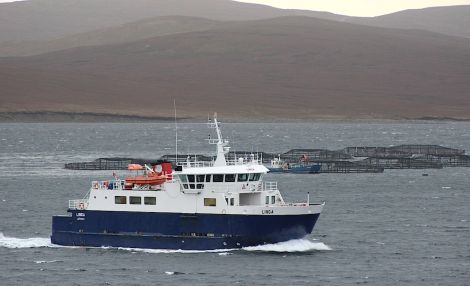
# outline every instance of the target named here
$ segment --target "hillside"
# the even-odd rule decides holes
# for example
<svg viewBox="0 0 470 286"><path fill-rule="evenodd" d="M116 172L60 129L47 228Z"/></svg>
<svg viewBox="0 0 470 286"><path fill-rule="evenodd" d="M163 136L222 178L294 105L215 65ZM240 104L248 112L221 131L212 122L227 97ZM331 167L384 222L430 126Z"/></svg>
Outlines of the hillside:
<svg viewBox="0 0 470 286"><path fill-rule="evenodd" d="M11 56L23 56L32 55L67 49L76 47L124 43L165 35L205 30L224 24L223 22L201 18L178 16L161 16L124 24L113 27L67 36L57 39L45 41L33 41L9 43L0 43L0 55L4 57Z"/></svg>
<svg viewBox="0 0 470 286"><path fill-rule="evenodd" d="M462 37L470 38L470 6L438 7L403 11L383 16L368 18L349 17L322 12L279 9L267 6L222 0L115 0L111 2L106 0L36 0L30 1L7 3L0 3L0 57L33 55L77 47L131 42L143 39L170 34L204 30L236 21L244 21L292 15L299 15L365 25L392 28L424 30Z"/></svg>
<svg viewBox="0 0 470 286"><path fill-rule="evenodd" d="M228 117L242 118L417 118L429 116L436 117L470 118L470 85L468 78L470 71L470 40L425 32L378 28L305 17L283 17L274 19L251 21L199 31L155 37L128 43L77 48L29 57L0 59L1 111L48 111L89 112L151 116L171 116L173 99L177 100L179 112L185 116L205 117L207 113L216 110Z"/></svg>
<svg viewBox="0 0 470 286"><path fill-rule="evenodd" d="M436 7L421 9L406 10L394 13L377 17L367 18L347 18L348 22L382 27L408 29L417 29L431 31L449 35L470 38L470 5L464 5L460 6Z"/></svg>
<svg viewBox="0 0 470 286"><path fill-rule="evenodd" d="M29 41L47 41L77 34L108 28L149 18L164 16L172 16L176 15L203 18L222 21L249 20L263 19L289 15L305 15L322 18L334 18L338 16L330 13L296 10L284 10L262 5L244 3L226 0L93 0L35 0L7 3L0 3L0 43L13 43Z"/></svg>

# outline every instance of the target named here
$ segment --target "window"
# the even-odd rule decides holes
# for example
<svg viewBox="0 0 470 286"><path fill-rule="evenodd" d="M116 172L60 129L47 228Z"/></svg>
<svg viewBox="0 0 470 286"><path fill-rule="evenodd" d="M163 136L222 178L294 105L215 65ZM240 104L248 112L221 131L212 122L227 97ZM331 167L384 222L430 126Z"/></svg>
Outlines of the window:
<svg viewBox="0 0 470 286"><path fill-rule="evenodd" d="M213 182L223 182L224 175L220 174L214 174L213 177Z"/></svg>
<svg viewBox="0 0 470 286"><path fill-rule="evenodd" d="M205 182L211 182L211 175L208 174L207 176L206 174L206 178Z"/></svg>
<svg viewBox="0 0 470 286"><path fill-rule="evenodd" d="M140 205L141 203L141 197L131 196L130 195L129 200L130 204L136 204Z"/></svg>
<svg viewBox="0 0 470 286"><path fill-rule="evenodd" d="M194 183L195 181L195 176L193 175L187 175L188 180L190 183Z"/></svg>
<svg viewBox="0 0 470 286"><path fill-rule="evenodd" d="M204 182L205 180L205 175L196 175L196 181L199 182Z"/></svg>
<svg viewBox="0 0 470 286"><path fill-rule="evenodd" d="M216 206L216 198L204 198L204 206Z"/></svg>
<svg viewBox="0 0 470 286"><path fill-rule="evenodd" d="M156 205L156 197L144 197L144 204L147 205Z"/></svg>
<svg viewBox="0 0 470 286"><path fill-rule="evenodd" d="M179 175L180 180L183 184L183 188L186 189L190 188L189 187L188 183L187 185L188 179L186 175Z"/></svg>
<svg viewBox="0 0 470 286"><path fill-rule="evenodd" d="M271 197L267 196L265 198L265 204L269 204L269 198Z"/></svg>
<svg viewBox="0 0 470 286"><path fill-rule="evenodd" d="M248 174L238 174L238 182L244 182L248 181Z"/></svg>
<svg viewBox="0 0 470 286"><path fill-rule="evenodd" d="M225 177L225 182L235 182L235 174L226 174Z"/></svg>
<svg viewBox="0 0 470 286"><path fill-rule="evenodd" d="M260 175L262 174L259 173L253 173L249 174L249 181L258 181L260 179Z"/></svg>
<svg viewBox="0 0 470 286"><path fill-rule="evenodd" d="M204 184L201 183L204 183L205 179L205 175L196 175L196 181L199 183L196 185L196 189L202 189L204 188Z"/></svg>
<svg viewBox="0 0 470 286"><path fill-rule="evenodd" d="M186 183L187 181L187 176L185 175L180 175L179 177L182 183Z"/></svg>
<svg viewBox="0 0 470 286"><path fill-rule="evenodd" d="M230 205L233 206L234 206L234 198L230 198Z"/></svg>
<svg viewBox="0 0 470 286"><path fill-rule="evenodd" d="M115 204L126 204L127 202L127 197L125 196L115 196Z"/></svg>
<svg viewBox="0 0 470 286"><path fill-rule="evenodd" d="M271 196L271 204L275 204L276 196Z"/></svg>

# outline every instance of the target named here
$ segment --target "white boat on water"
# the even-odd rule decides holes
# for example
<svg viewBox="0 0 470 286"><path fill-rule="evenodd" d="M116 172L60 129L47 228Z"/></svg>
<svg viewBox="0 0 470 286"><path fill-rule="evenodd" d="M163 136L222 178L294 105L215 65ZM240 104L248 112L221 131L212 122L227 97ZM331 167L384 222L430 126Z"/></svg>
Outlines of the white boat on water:
<svg viewBox="0 0 470 286"><path fill-rule="evenodd" d="M187 161L179 163L174 169L169 162L162 162L154 166L142 166L143 174L126 178L92 182L90 190L83 199L69 201L68 215L53 216L51 241L55 244L78 246L102 246L142 248L202 250L211 249L238 248L285 241L301 238L311 233L325 203L310 203L308 195L305 202L295 203L285 202L276 182L263 182L263 177L269 170L253 154L248 158L239 158L233 161L227 161L225 155L229 152L228 141L223 139L217 117L214 115L214 120L208 125L216 130L217 138L209 139L209 143L217 146L216 159L212 162ZM140 169L134 165L130 169Z"/></svg>

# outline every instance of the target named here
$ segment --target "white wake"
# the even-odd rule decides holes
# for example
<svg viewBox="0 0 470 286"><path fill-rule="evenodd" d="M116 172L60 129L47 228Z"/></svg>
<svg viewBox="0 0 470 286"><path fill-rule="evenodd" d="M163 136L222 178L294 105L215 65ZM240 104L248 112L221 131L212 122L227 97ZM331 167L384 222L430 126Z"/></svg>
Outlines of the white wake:
<svg viewBox="0 0 470 286"><path fill-rule="evenodd" d="M261 246L244 247L243 250L248 251L276 252L304 252L319 251L332 250L329 246L321 242L316 242L306 239L297 239L293 240L272 244L260 245Z"/></svg>
<svg viewBox="0 0 470 286"><path fill-rule="evenodd" d="M0 232L0 247L9 248L13 248L17 249L20 248L31 248L50 247L54 247L49 238L36 237L30 238L20 238L10 237L4 236L4 234Z"/></svg>
<svg viewBox="0 0 470 286"><path fill-rule="evenodd" d="M194 254L201 253L224 253L224 252L236 250L237 249L224 249L204 250L192 250L172 249L153 249L133 248L127 248L119 247L114 249L129 251L134 252L142 252L147 253L158 254L165 253L163 254L174 253Z"/></svg>
<svg viewBox="0 0 470 286"><path fill-rule="evenodd" d="M278 243L247 247L242 248L241 250L248 251L271 252L287 253L292 252L306 252L332 250L329 246L321 242L317 242L306 239L297 239ZM4 234L0 232L0 247L15 249L26 248L58 247L74 248L69 246L61 246L52 244L49 238L38 237L26 238L20 238L4 236ZM154 249L128 248L116 247L97 247L102 249L115 249L134 252L140 252L157 254L162 253L218 253L222 256L229 255L231 251L236 251L241 249L226 249L204 250L190 250ZM97 248L95 247L89 247L92 248Z"/></svg>

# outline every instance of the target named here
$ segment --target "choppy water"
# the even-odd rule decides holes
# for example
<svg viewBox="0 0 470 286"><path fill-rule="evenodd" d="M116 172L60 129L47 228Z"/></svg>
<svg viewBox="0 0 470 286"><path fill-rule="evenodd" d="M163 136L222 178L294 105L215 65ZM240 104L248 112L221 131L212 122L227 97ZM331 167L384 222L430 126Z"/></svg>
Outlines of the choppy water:
<svg viewBox="0 0 470 286"><path fill-rule="evenodd" d="M238 285L470 285L470 168L449 168L441 170L387 170L382 174L324 174L316 175L268 174L267 180L278 180L286 199L293 201L305 200L307 191L311 192L311 200L328 202L313 234L305 239L238 250L211 252L101 248L54 247L49 241L51 215L64 213L69 199L83 197L90 180L110 177L111 171L92 172L63 170L63 163L90 160L106 156L125 156L154 158L167 153L173 153L174 141L172 124L138 124L0 124L0 285ZM348 146L385 146L409 143L442 145L470 150L470 123L432 123L381 123L227 124L223 126L224 134L233 139L234 149L275 152L296 148L342 148ZM212 152L211 146L204 144L209 130L202 124L179 124L180 152Z"/></svg>

